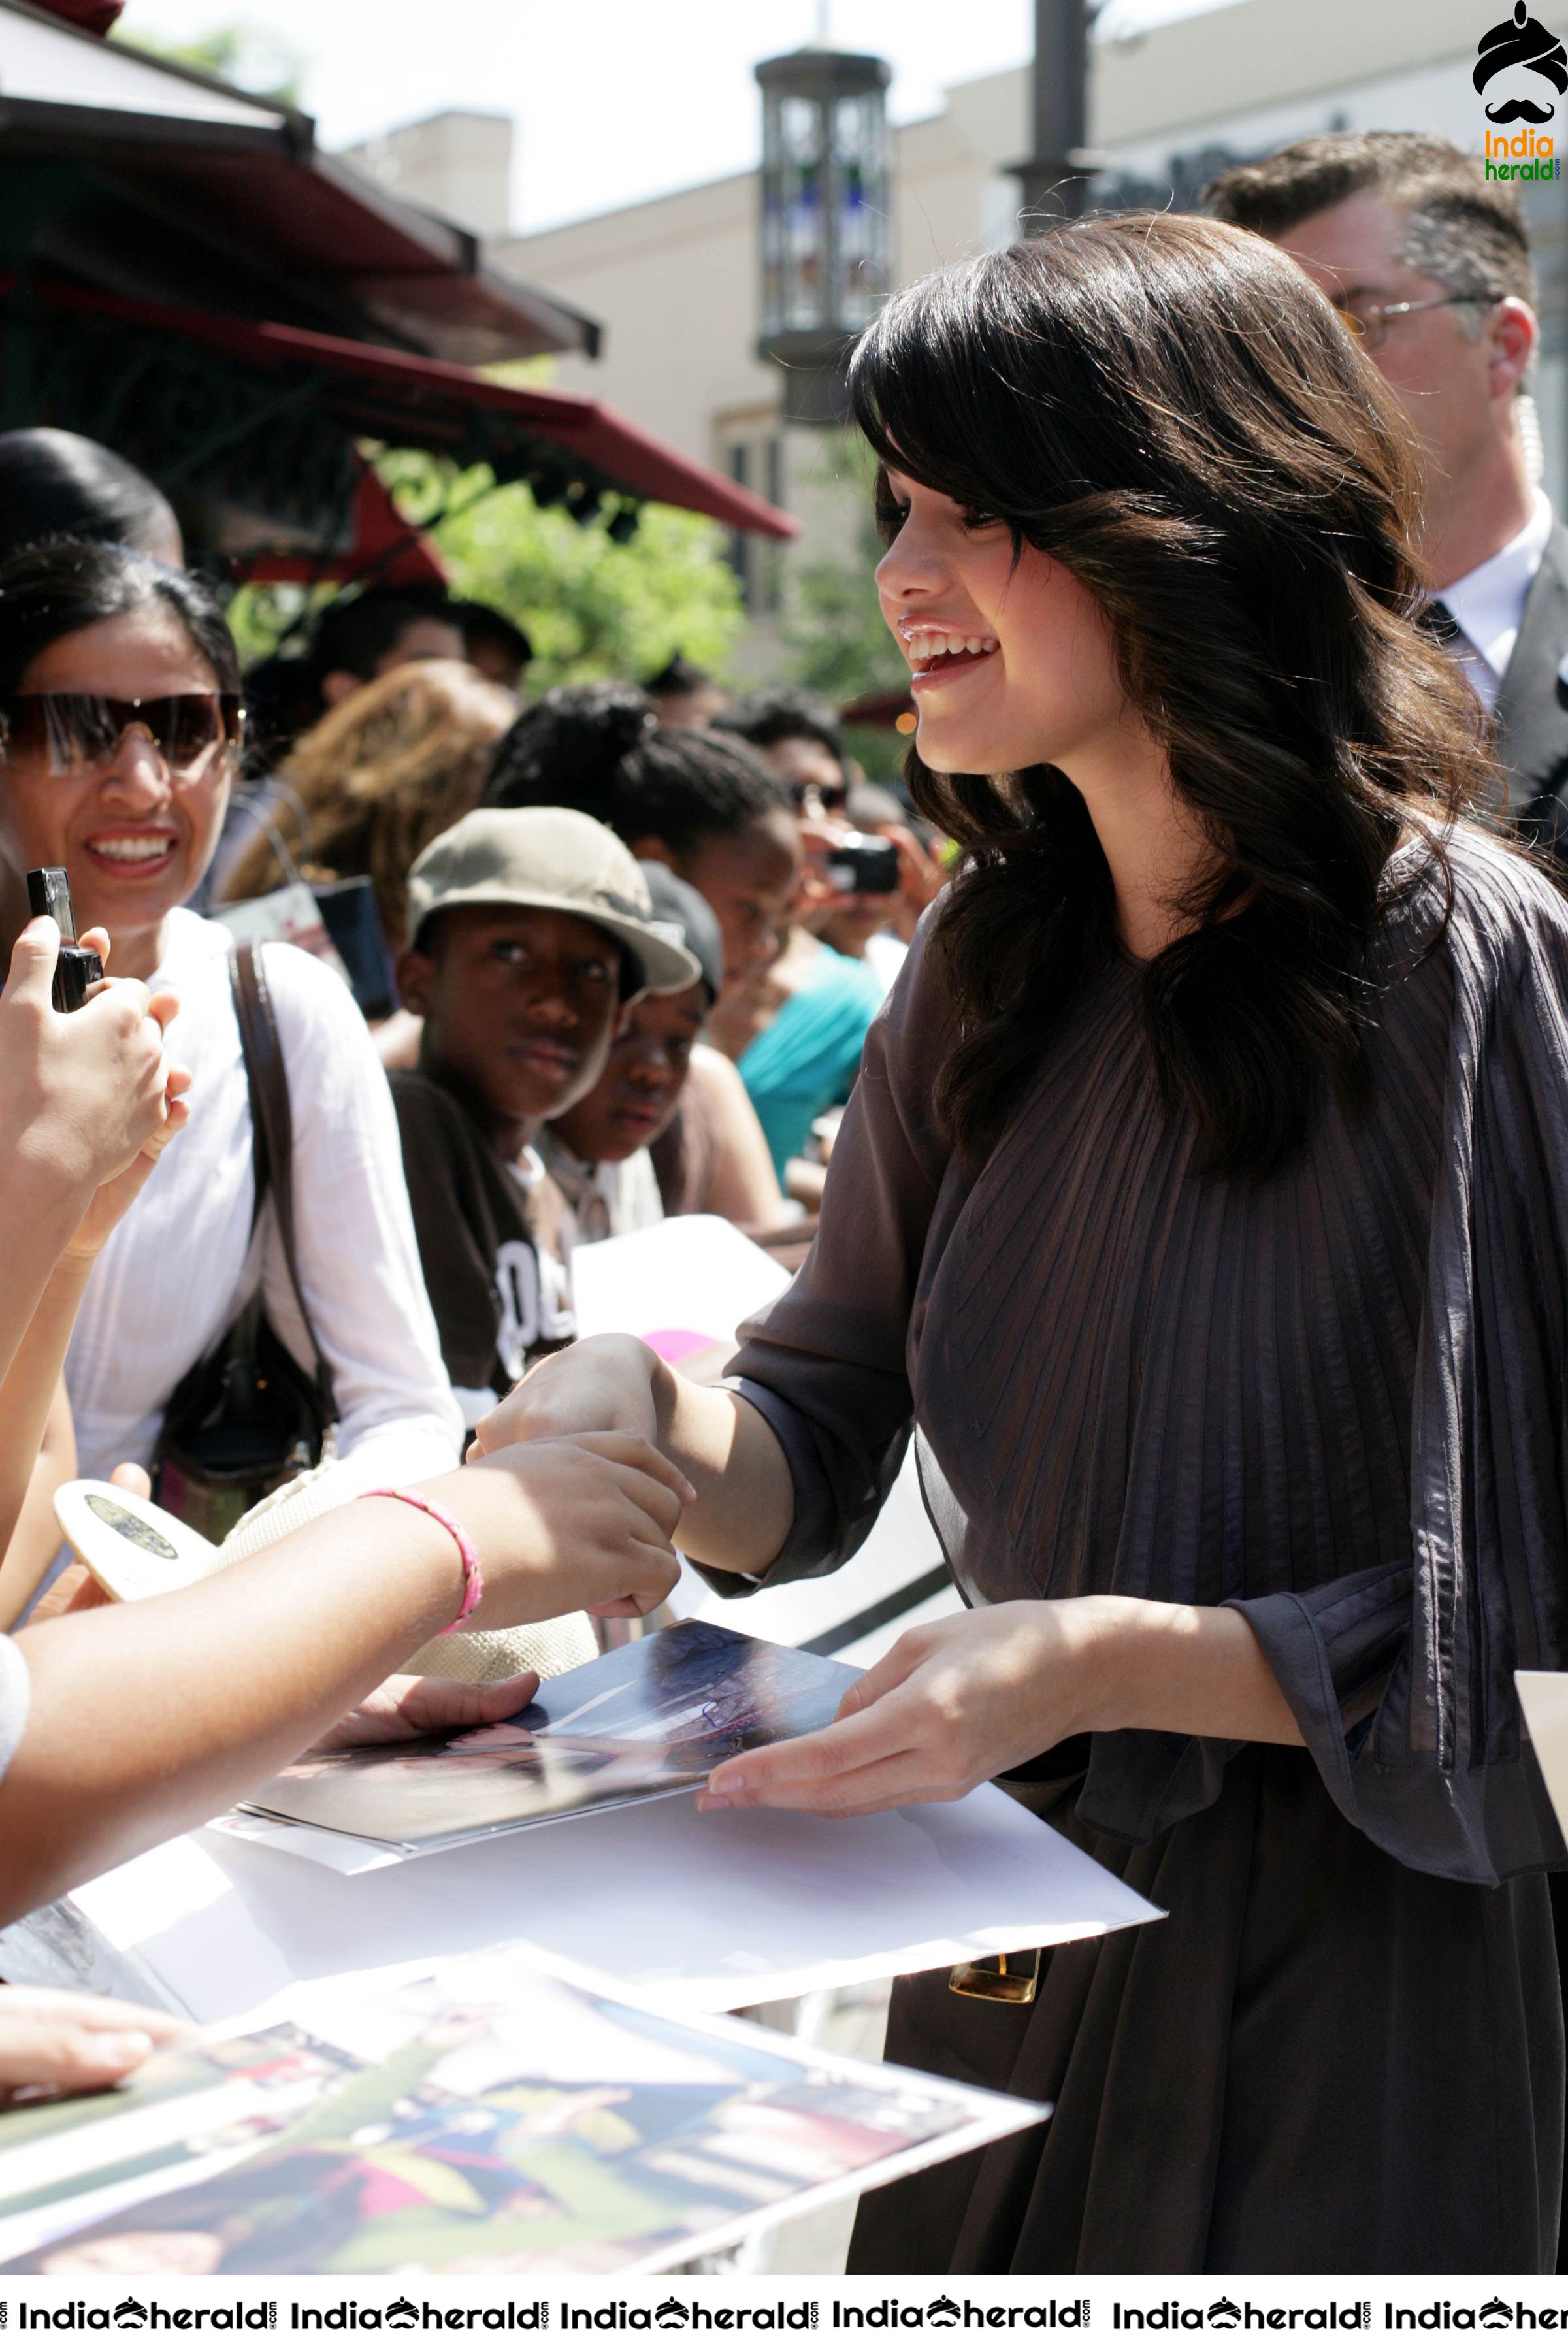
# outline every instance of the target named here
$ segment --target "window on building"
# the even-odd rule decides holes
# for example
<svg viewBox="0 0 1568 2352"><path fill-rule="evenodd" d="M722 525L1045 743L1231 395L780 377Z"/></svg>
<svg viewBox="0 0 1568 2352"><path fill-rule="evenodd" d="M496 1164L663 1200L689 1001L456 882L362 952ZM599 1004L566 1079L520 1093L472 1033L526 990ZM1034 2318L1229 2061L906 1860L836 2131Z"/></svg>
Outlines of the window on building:
<svg viewBox="0 0 1568 2352"><path fill-rule="evenodd" d="M773 418L731 425L721 434L722 468L731 480L781 508L784 503L784 441ZM731 533L726 554L741 584L747 612L761 617L776 613L780 608L782 582L777 544L751 533Z"/></svg>

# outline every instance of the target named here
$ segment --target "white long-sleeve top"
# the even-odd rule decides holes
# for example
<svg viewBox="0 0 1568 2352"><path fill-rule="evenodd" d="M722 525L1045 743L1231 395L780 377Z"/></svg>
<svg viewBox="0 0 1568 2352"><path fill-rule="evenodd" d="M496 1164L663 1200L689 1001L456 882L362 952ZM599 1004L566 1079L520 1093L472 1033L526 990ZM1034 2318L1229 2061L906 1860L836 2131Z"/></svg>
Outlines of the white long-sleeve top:
<svg viewBox="0 0 1568 2352"><path fill-rule="evenodd" d="M259 1279L272 1327L303 1366L310 1357L270 1205L251 1237L254 1194L252 1128L245 1068L226 961L233 940L222 927L181 908L169 916L164 959L152 984L176 991L182 1008L169 1033L173 1055L193 1070L190 1124L170 1147L99 1258L87 1287L65 1367L82 1475L105 1476L119 1461L150 1462L169 1397L187 1370L209 1350ZM356 1490L455 1466L464 1428L444 1368L416 1250L392 1097L362 1017L340 978L290 945L271 943L262 952L289 1083L298 1267L315 1330L330 1363L340 1416L339 1447Z"/></svg>

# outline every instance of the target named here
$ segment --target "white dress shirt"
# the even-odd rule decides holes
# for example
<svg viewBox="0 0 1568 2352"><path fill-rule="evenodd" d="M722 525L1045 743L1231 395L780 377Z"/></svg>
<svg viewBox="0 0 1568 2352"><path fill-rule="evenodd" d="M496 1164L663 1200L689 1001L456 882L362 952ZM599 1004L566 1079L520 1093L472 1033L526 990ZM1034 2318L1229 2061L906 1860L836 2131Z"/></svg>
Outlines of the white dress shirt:
<svg viewBox="0 0 1568 2352"><path fill-rule="evenodd" d="M164 959L151 985L176 991L182 1009L168 1031L173 1057L192 1068L189 1127L171 1145L99 1258L87 1286L65 1366L82 1476L105 1476L121 1461L150 1462L167 1402L181 1379L212 1347L259 1279L272 1328L303 1365L310 1357L270 1207L253 1235L252 1128L243 1056L226 963L233 940L222 927L182 908L169 916ZM324 965L289 944L270 943L262 951L289 1080L292 1120L295 1219L300 1280L315 1329L330 1361L340 1416L338 1446L358 1490L455 1467L463 1432L420 1270L391 1094L363 1021L344 984Z"/></svg>
<svg viewBox="0 0 1568 2352"><path fill-rule="evenodd" d="M665 1212L650 1152L643 1146L622 1160L584 1161L578 1157L552 1126L542 1129L539 1145L543 1167L561 1190L572 1212L577 1242L591 1243L646 1229L664 1221Z"/></svg>
<svg viewBox="0 0 1568 2352"><path fill-rule="evenodd" d="M1489 710L1494 706L1518 636L1531 586L1542 558L1553 523L1553 510L1544 492L1536 490L1531 516L1524 528L1496 554L1437 593L1462 635L1449 647L1462 665L1479 699Z"/></svg>

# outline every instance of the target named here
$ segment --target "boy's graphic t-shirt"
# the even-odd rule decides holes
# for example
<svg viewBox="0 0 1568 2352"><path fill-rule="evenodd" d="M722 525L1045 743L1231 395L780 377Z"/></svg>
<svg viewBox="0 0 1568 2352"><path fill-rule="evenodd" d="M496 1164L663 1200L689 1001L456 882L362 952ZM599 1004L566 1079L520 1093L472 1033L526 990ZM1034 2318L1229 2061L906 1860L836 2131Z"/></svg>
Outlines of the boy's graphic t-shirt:
<svg viewBox="0 0 1568 2352"><path fill-rule="evenodd" d="M405 1170L426 1286L437 1325L447 1373L469 1429L541 1355L556 1350L575 1336L568 1271L574 1223L564 1196L531 1147L515 1161L497 1151L463 1097L424 1071L392 1073L391 1085L401 1132Z"/></svg>

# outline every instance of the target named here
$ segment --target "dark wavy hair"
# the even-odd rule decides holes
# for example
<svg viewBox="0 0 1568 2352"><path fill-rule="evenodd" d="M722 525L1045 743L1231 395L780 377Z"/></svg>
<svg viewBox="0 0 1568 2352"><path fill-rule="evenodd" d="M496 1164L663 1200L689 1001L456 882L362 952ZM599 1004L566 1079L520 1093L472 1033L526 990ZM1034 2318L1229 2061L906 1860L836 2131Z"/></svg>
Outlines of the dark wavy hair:
<svg viewBox="0 0 1568 2352"><path fill-rule="evenodd" d="M1412 619L1421 591L1408 535L1414 496L1405 433L1379 376L1302 271L1261 238L1210 220L1152 214L1077 222L920 282L893 298L858 344L851 369L852 412L882 464L878 505L889 529L887 467L1012 526L1016 558L1032 547L1067 566L1107 614L1125 695L1165 751L1175 786L1220 854L1180 910L1191 927L1142 970L1143 1023L1163 1100L1195 1120L1199 1171L1263 1178L1299 1145L1325 1084L1352 1106L1366 1093L1367 948L1386 901L1385 864L1398 838L1414 830L1441 863L1446 828L1477 802L1491 776L1479 710L1453 664ZM956 1018L938 1077L938 1108L955 1150L973 1160L994 1145L1064 1007L1116 948L1112 880L1083 799L1061 771L1046 765L1002 778L931 772L911 751L907 775L918 807L966 853L936 925Z"/></svg>
<svg viewBox="0 0 1568 2352"><path fill-rule="evenodd" d="M831 707L804 688L785 685L765 688L735 698L709 722L712 730L739 737L763 751L793 738L815 741L841 766L846 762L847 747L843 732Z"/></svg>
<svg viewBox="0 0 1568 2352"><path fill-rule="evenodd" d="M652 702L641 689L621 684L596 684L554 688L521 714L497 747L483 796L486 804L512 807L541 805L568 806L592 815L628 842L657 837L677 856L685 856L709 837L737 833L759 817L793 807L786 786L762 757L742 740L706 730L658 728Z"/></svg>
<svg viewBox="0 0 1568 2352"><path fill-rule="evenodd" d="M75 433L37 425L0 434L0 558L41 541L62 539L105 541L151 551L155 546L178 546L179 526L172 507L155 485L118 453Z"/></svg>
<svg viewBox="0 0 1568 2352"><path fill-rule="evenodd" d="M227 622L213 592L202 580L123 545L87 540L56 539L23 550L0 562L0 695L15 692L31 662L61 638L101 622L149 608L173 614L210 668L221 693L238 693L241 682L238 657Z"/></svg>

